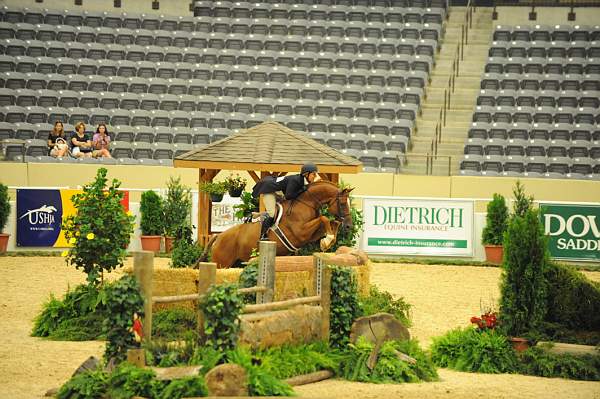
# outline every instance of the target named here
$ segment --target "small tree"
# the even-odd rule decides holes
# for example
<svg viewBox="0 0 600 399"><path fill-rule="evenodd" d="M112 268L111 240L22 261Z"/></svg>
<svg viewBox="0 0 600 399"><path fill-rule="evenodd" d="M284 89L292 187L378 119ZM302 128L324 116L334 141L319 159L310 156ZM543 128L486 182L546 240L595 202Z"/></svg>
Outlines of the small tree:
<svg viewBox="0 0 600 399"><path fill-rule="evenodd" d="M513 190L514 201L513 206L513 216L517 216L524 217L525 213L531 208L534 200L533 196L527 196L525 192L524 187L519 180L517 181L514 189Z"/></svg>
<svg viewBox="0 0 600 399"><path fill-rule="evenodd" d="M11 208L9 200L8 191L8 187L0 182L0 233L2 232L7 223Z"/></svg>
<svg viewBox="0 0 600 399"><path fill-rule="evenodd" d="M133 231L134 216L126 213L121 203L124 193L117 190L121 183L114 178L107 190L107 172L106 168L99 168L95 180L91 184L83 186L83 193L74 195L72 199L74 206L77 210L77 214L68 217L64 220L62 228L69 243L75 246L62 254L67 258L67 264L74 264L77 269L82 268L87 275L87 281L91 284L97 284L105 270L109 272L118 267L122 267L130 237Z"/></svg>
<svg viewBox="0 0 600 399"><path fill-rule="evenodd" d="M508 213L508 209L506 205L505 199L502 195L495 193L492 201L488 203L487 207L486 224L482 234L482 241L484 245L502 245L504 233L507 227Z"/></svg>
<svg viewBox="0 0 600 399"><path fill-rule="evenodd" d="M161 198L156 192L150 190L143 193L141 197L140 210L141 215L140 226L143 235L148 236L158 236L163 234L165 221L163 210L163 206Z"/></svg>
<svg viewBox="0 0 600 399"><path fill-rule="evenodd" d="M546 312L546 294L547 284L544 276L548 263L547 242L537 210L527 209L523 216L514 215L509 224L504 241L504 259L501 285L500 318L502 328L510 335L516 336L526 332L536 331L544 319Z"/></svg>
<svg viewBox="0 0 600 399"><path fill-rule="evenodd" d="M178 229L185 227L190 225L190 216L192 204L191 197L191 189L181 184L179 176L176 180L172 176L167 184L168 186L167 197L164 202L165 228L165 235L172 237L176 236Z"/></svg>

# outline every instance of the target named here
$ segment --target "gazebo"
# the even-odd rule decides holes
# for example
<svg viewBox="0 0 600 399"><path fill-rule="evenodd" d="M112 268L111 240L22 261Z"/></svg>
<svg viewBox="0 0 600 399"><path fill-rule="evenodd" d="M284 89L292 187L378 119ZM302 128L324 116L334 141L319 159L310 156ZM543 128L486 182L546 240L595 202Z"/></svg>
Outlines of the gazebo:
<svg viewBox="0 0 600 399"><path fill-rule="evenodd" d="M317 164L321 177L334 182L339 182L339 173L356 174L362 170L362 163L356 159L318 142L301 133L296 132L276 122L269 121L237 133L199 149L188 152L175 158L174 167L199 169L199 186L206 182L211 182L221 170L246 170L255 182L266 175L281 176L291 172L299 172L302 164L309 162ZM205 246L211 235L211 204L209 195L199 190L198 217L198 242Z"/></svg>

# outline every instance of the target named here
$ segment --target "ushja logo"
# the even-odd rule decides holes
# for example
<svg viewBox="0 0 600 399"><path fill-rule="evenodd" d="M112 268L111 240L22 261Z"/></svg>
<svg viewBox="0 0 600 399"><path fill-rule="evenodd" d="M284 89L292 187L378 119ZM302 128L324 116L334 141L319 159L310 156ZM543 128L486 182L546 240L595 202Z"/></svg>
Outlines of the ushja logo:
<svg viewBox="0 0 600 399"><path fill-rule="evenodd" d="M56 212L58 210L53 206L44 205L37 209L30 210L21 216L19 219L24 219L22 218L28 217L29 223L32 224L51 224L55 222L55 218L52 212Z"/></svg>

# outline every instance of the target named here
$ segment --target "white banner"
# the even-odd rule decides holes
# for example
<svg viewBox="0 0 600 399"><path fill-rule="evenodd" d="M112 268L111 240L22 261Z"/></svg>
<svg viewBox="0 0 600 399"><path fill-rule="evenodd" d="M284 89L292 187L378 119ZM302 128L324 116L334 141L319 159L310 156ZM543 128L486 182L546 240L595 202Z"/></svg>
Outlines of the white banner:
<svg viewBox="0 0 600 399"><path fill-rule="evenodd" d="M222 232L235 225L242 223L242 220L235 218L235 211L232 206L242 203L241 198L237 197L233 198L226 193L221 202L212 202L211 227L211 232ZM197 235L198 213L197 205L198 203L198 192L194 192L193 195L192 223L195 227L194 232L194 237L198 236Z"/></svg>
<svg viewBox="0 0 600 399"><path fill-rule="evenodd" d="M384 199L365 197L363 201L364 222L361 246L367 253L374 254L452 256L473 256L473 201L389 198Z"/></svg>

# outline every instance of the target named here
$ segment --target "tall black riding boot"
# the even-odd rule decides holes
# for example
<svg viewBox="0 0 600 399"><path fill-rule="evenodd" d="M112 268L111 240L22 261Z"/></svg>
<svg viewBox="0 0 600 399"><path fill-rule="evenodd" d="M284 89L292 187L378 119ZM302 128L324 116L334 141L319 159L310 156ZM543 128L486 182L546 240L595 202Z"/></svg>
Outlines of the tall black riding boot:
<svg viewBox="0 0 600 399"><path fill-rule="evenodd" d="M274 221L274 217L266 216L263 220L261 224L261 234L260 239L261 241L266 240L268 240L268 232L269 228L273 225Z"/></svg>

